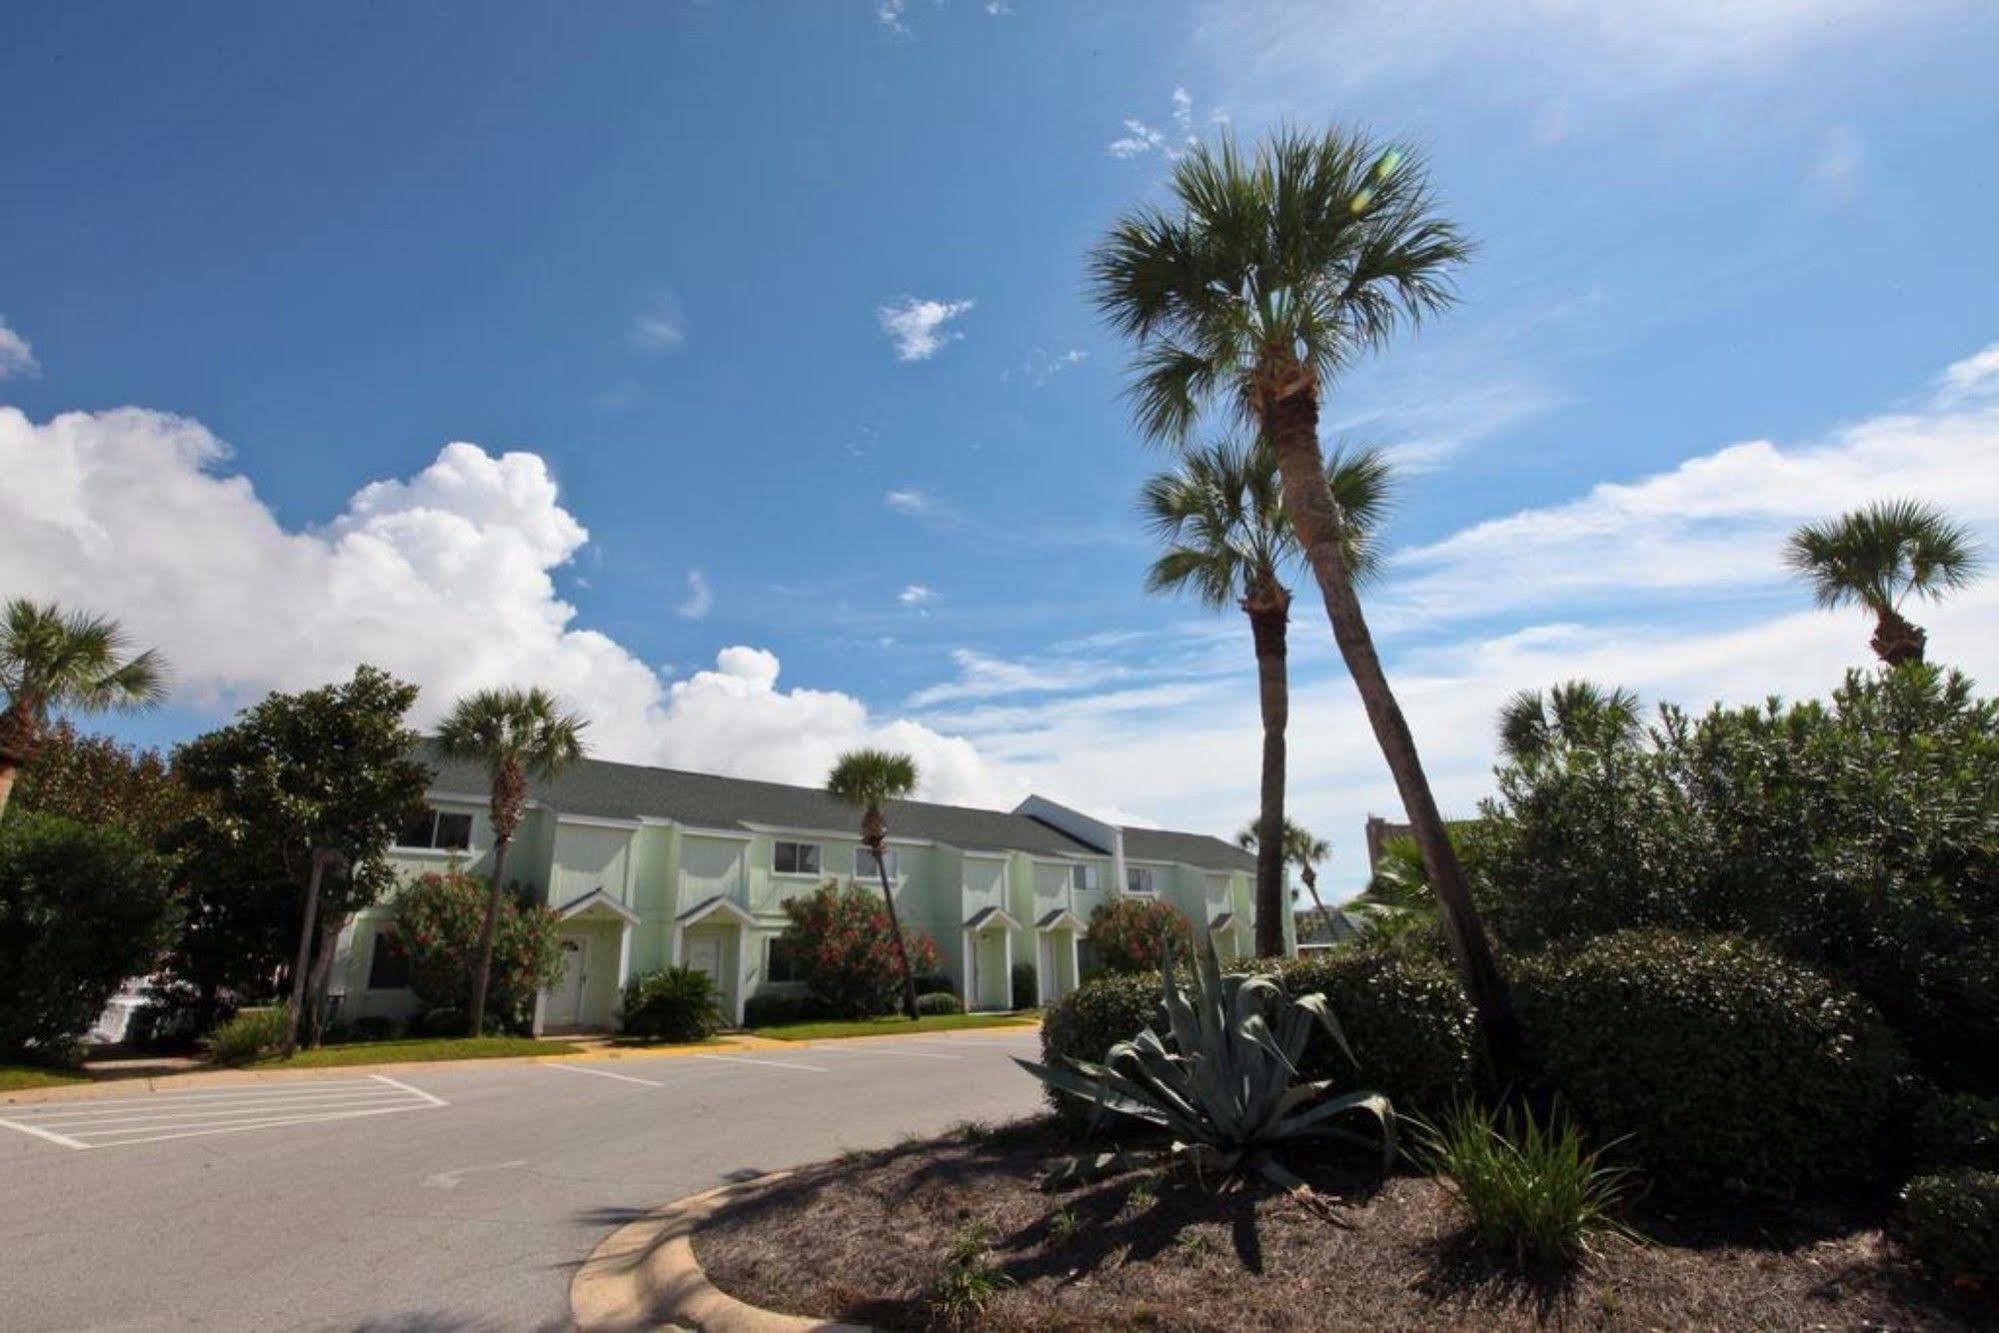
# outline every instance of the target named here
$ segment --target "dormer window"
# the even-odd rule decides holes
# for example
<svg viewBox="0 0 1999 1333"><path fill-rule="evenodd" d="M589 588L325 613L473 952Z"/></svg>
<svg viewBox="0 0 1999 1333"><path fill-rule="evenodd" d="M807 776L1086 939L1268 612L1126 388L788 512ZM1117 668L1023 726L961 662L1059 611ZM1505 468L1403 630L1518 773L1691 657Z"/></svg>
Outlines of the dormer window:
<svg viewBox="0 0 1999 1333"><path fill-rule="evenodd" d="M1126 888L1128 893L1150 895L1156 892L1155 871L1153 867L1139 866L1128 866L1126 873Z"/></svg>
<svg viewBox="0 0 1999 1333"><path fill-rule="evenodd" d="M779 874L816 875L821 871L821 846L816 843L785 840L779 840L774 843L773 856L773 870Z"/></svg>

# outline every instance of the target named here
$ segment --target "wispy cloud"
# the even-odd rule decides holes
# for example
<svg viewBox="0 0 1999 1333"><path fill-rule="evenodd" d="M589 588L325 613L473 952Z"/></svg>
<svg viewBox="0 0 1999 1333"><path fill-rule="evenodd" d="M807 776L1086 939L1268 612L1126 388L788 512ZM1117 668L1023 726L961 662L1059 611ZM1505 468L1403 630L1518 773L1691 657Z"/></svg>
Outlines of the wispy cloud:
<svg viewBox="0 0 1999 1333"><path fill-rule="evenodd" d="M923 584L912 583L904 587L897 597L898 603L906 607L915 608L922 608L936 601L940 595L933 589Z"/></svg>
<svg viewBox="0 0 1999 1333"><path fill-rule="evenodd" d="M1164 127L1153 126L1138 118L1128 118L1123 122L1124 133L1106 146L1106 152L1115 157L1129 159L1157 152L1169 159L1176 159L1199 141L1194 122L1193 98L1186 88L1176 86L1171 95L1170 123ZM1214 119L1225 120L1225 115Z"/></svg>
<svg viewBox="0 0 1999 1333"><path fill-rule="evenodd" d="M651 353L664 353L676 350L686 342L688 331L687 318L677 299L669 293L662 293L634 316L629 331L629 338L634 348Z"/></svg>
<svg viewBox="0 0 1999 1333"><path fill-rule="evenodd" d="M933 495L917 487L890 489L885 495L884 502L891 510L904 515L927 519L956 518L956 511Z"/></svg>
<svg viewBox="0 0 1999 1333"><path fill-rule="evenodd" d="M1858 132L1849 126L1840 126L1830 131L1821 139L1807 168L1805 186L1808 198L1822 206L1836 209L1857 199L1864 184L1866 161L1865 144Z"/></svg>
<svg viewBox="0 0 1999 1333"><path fill-rule="evenodd" d="M0 315L0 380L30 377L39 374L40 366L27 339L8 325L4 315Z"/></svg>
<svg viewBox="0 0 1999 1333"><path fill-rule="evenodd" d="M894 344L898 360L906 362L926 360L933 357L951 342L963 339L962 331L945 327L952 321L972 310L975 302L971 300L947 300L907 297L878 307L876 314L880 326Z"/></svg>
<svg viewBox="0 0 1999 1333"><path fill-rule="evenodd" d="M684 619L697 620L705 618L713 609L715 601L713 590L704 572L698 569L690 569L686 575L687 593L681 602L676 605L674 613Z"/></svg>
<svg viewBox="0 0 1999 1333"><path fill-rule="evenodd" d="M1039 346L1030 349L1027 356L1018 367L1011 367L1003 371L1000 377L1002 382L1009 382L1017 377L1025 380L1034 387L1041 387L1053 378L1082 364L1089 354L1080 348L1071 347L1059 352L1052 352Z"/></svg>

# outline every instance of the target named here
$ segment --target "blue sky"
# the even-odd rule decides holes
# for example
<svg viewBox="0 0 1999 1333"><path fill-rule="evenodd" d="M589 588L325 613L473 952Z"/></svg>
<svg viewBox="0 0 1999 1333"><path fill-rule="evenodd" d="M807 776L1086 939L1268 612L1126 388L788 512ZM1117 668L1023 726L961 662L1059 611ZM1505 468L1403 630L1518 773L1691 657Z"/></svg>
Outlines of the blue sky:
<svg viewBox="0 0 1999 1333"><path fill-rule="evenodd" d="M593 713L603 754L812 782L838 747L865 738L909 745L941 798L1003 803L1031 786L1110 812L1227 832L1254 804L1255 699L1245 627L1139 590L1148 548L1131 511L1137 482L1168 460L1136 442L1118 395L1125 353L1081 297L1083 252L1122 208L1156 194L1186 136L1340 120L1422 144L1447 207L1482 243L1457 309L1334 386L1326 419L1339 432L1396 449L1407 471L1377 623L1448 804L1467 808L1484 786L1492 705L1510 689L1588 670L1681 701L1821 691L1864 655L1865 625L1810 613L1775 561L1785 525L1889 489L1936 496L1985 528L1999 522L1999 355L1999 181L1999 11L1946 0L1432 4L1058 4L909 3L143 7L119 14L15 4L0 28L0 444L0 587L113 612L175 661L177 704L119 730L152 743L186 736L261 692L341 675L362 655L421 680L430 710L476 683L545 678ZM1339 845L1338 874L1356 880L1359 818L1394 801L1322 628L1300 598L1293 806ZM1983 592L1932 616L1940 654L1989 676L1999 664L1998 606Z"/></svg>

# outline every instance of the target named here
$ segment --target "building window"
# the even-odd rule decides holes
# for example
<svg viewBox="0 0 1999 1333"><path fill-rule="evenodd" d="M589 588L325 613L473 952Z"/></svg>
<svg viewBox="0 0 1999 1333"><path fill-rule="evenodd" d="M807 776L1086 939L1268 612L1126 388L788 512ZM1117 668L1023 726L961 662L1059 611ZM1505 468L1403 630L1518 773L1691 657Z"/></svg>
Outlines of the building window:
<svg viewBox="0 0 1999 1333"><path fill-rule="evenodd" d="M410 962L405 948L399 937L392 930L380 930L375 934L367 982L368 990L398 990L407 988L410 983Z"/></svg>
<svg viewBox="0 0 1999 1333"><path fill-rule="evenodd" d="M821 873L821 847L815 843L779 840L775 842L773 867L776 873L808 875Z"/></svg>
<svg viewBox="0 0 1999 1333"><path fill-rule="evenodd" d="M796 982L801 980L793 948L782 935L769 937L766 947L765 982L777 984Z"/></svg>
<svg viewBox="0 0 1999 1333"><path fill-rule="evenodd" d="M395 845L402 848L464 851L470 849L473 817L468 813L438 811L430 807L422 807L411 814L398 832Z"/></svg>
<svg viewBox="0 0 1999 1333"><path fill-rule="evenodd" d="M1153 867L1128 866L1126 875L1128 892L1135 894L1153 894L1155 890L1155 871Z"/></svg>
<svg viewBox="0 0 1999 1333"><path fill-rule="evenodd" d="M1070 877L1072 889L1079 892L1093 892L1098 890L1100 886L1099 868L1096 864L1080 863L1071 866Z"/></svg>
<svg viewBox="0 0 1999 1333"><path fill-rule="evenodd" d="M855 876L865 878L879 878L880 873L875 855L871 849L864 846L857 849L855 859ZM889 878L894 879L899 878L899 858L897 849L885 849L884 858Z"/></svg>

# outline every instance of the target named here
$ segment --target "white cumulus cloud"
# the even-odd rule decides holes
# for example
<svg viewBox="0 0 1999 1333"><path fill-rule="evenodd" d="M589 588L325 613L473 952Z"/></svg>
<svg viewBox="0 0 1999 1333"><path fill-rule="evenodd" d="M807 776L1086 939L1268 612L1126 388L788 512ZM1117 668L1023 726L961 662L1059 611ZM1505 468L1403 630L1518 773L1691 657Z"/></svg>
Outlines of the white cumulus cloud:
<svg viewBox="0 0 1999 1333"><path fill-rule="evenodd" d="M140 643L158 647L172 666L176 702L221 713L273 689L296 689L346 677L359 662L374 663L422 686L416 721L429 724L465 690L506 683L542 683L591 718L594 750L600 757L816 785L840 750L888 743L916 755L929 799L1003 805L1022 794L1020 784L963 741L909 720L877 715L851 694L778 687L778 657L751 645L723 648L714 667L670 684L622 643L577 623L575 609L558 597L551 576L589 540L541 457L525 450L493 455L470 443L450 443L419 473L363 486L331 521L317 528L288 528L230 465L230 450L198 421L138 408L67 413L39 423L12 407L0 407L0 594L29 596L115 616Z"/></svg>
<svg viewBox="0 0 1999 1333"><path fill-rule="evenodd" d="M974 308L973 300L943 300L909 297L877 307L877 318L881 327L895 346L897 359L904 362L926 360L934 356L949 343L963 338L963 332L945 326Z"/></svg>

